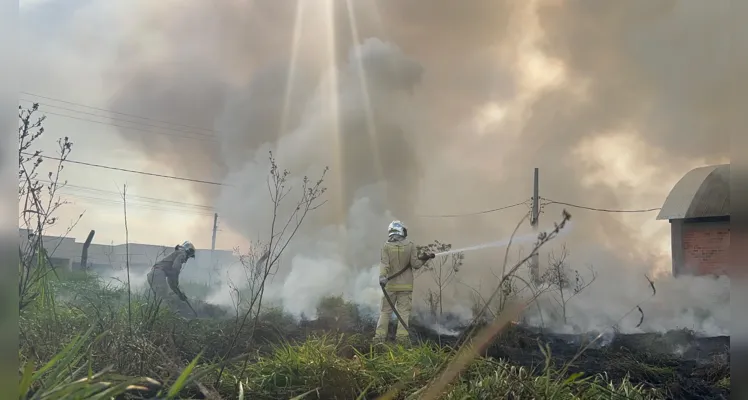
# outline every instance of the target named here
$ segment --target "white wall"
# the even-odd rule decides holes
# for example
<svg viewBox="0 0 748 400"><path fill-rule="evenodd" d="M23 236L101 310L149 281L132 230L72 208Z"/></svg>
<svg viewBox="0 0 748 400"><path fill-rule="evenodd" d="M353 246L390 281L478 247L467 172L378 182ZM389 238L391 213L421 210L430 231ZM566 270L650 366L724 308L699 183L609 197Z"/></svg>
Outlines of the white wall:
<svg viewBox="0 0 748 400"><path fill-rule="evenodd" d="M126 255L129 251L130 271L144 271L150 268L154 263L172 252L175 247L148 244L132 243L127 246L123 244L112 245L90 244L88 252L88 264L94 270L103 270L107 269L120 270L126 267ZM77 267L80 262L84 242L71 237L61 238L45 235L42 239L45 248L53 259L67 260L65 267L70 268ZM211 250L201 249L196 249L196 256L194 260L190 260L183 273L186 278L192 277L196 279L208 275L208 271L211 267ZM213 265L223 265L238 262L232 251L222 250L216 250L213 256ZM23 249L28 243L28 231L24 229L19 229L19 239Z"/></svg>

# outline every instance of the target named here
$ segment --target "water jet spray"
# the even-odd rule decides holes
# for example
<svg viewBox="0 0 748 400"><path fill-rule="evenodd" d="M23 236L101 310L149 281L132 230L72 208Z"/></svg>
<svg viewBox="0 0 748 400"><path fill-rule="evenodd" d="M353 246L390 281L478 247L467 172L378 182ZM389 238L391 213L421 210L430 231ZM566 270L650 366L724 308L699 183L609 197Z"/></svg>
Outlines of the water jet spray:
<svg viewBox="0 0 748 400"><path fill-rule="evenodd" d="M435 253L435 256L443 256L451 254L496 247L502 247L511 244L523 244L534 243L538 238L538 234L533 233L520 236L511 237L497 241L456 249ZM559 233L560 236L569 229L563 229ZM568 223L567 228L571 228L571 223Z"/></svg>

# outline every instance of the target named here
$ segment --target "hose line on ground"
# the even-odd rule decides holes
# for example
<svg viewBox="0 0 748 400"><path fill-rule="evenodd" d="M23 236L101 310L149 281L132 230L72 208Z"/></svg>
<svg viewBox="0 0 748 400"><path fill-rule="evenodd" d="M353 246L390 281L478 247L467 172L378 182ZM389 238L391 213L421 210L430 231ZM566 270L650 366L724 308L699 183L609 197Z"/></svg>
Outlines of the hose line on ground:
<svg viewBox="0 0 748 400"><path fill-rule="evenodd" d="M410 337L414 337L410 329L408 324L403 319L389 295L386 289L386 284L380 284L385 300L386 300L395 314L398 320L406 330ZM403 273L412 266L409 265L392 275L387 278L387 282L395 278Z"/></svg>

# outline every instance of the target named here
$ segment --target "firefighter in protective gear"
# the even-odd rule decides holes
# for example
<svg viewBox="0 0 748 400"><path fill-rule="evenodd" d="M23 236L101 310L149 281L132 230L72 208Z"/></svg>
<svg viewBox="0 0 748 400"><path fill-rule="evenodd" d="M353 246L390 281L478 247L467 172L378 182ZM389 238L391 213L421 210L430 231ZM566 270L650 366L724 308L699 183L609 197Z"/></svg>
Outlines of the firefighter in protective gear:
<svg viewBox="0 0 748 400"><path fill-rule="evenodd" d="M154 294L169 305L181 309L180 304L174 301L168 288L182 301L187 301L187 296L179 289L179 276L184 264L190 258L194 258L195 254L195 246L187 240L180 245L175 246L175 250L170 254L155 264L147 276L148 282Z"/></svg>
<svg viewBox="0 0 748 400"><path fill-rule="evenodd" d="M425 254L419 257L414 243L407 239L407 229L402 222L397 220L390 223L388 230L388 240L384 245L381 252L380 276L379 281L386 291L404 322L408 323L412 307L412 297L414 277L413 270L421 267L430 259L435 258L434 254ZM393 312L392 307L383 295L380 314L375 333L374 341L384 341L387 335L390 321ZM399 321L395 336L399 340L406 340L408 336L407 327L403 326Z"/></svg>

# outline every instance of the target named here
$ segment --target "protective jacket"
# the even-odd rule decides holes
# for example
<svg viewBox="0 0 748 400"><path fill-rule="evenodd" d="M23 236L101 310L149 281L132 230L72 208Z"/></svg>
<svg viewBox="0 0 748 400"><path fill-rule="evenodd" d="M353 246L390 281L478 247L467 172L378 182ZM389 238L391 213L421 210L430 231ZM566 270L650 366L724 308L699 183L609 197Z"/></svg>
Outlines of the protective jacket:
<svg viewBox="0 0 748 400"><path fill-rule="evenodd" d="M185 262L186 262L188 258L186 250L180 246L179 248L160 261L157 262L153 267L154 270L159 270L163 271L167 279L169 286L175 293L179 293L179 275Z"/></svg>
<svg viewBox="0 0 748 400"><path fill-rule="evenodd" d="M393 235L383 246L381 254L380 277L389 277L394 274L409 266L403 273L387 282L386 289L391 292L413 291L414 274L412 270L417 269L423 266L425 262L418 259L417 249L415 244L409 240L399 235Z"/></svg>

